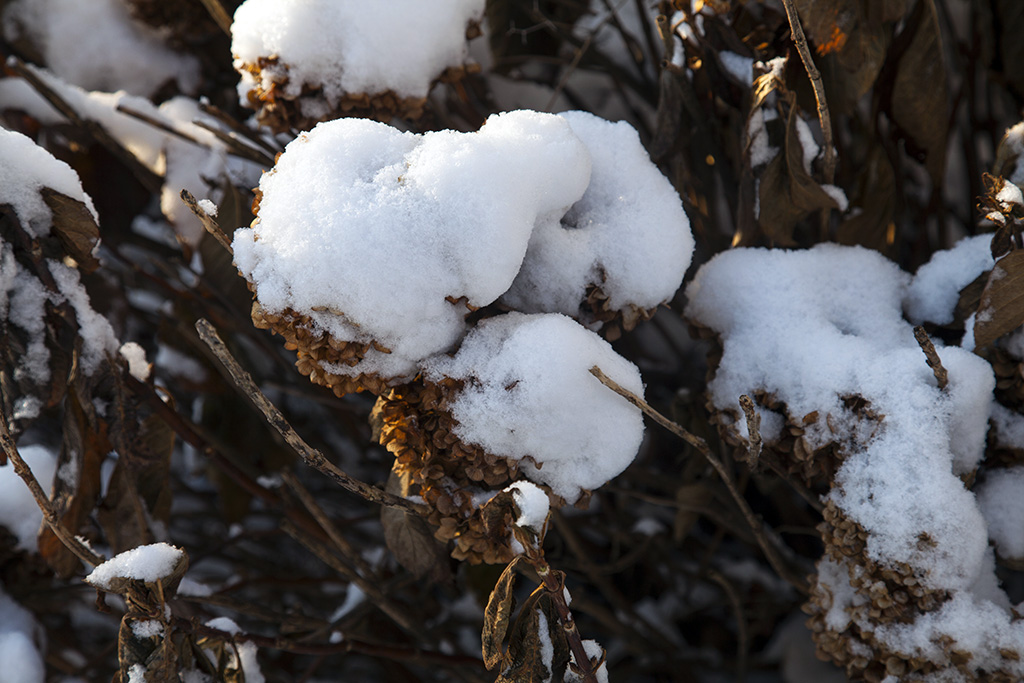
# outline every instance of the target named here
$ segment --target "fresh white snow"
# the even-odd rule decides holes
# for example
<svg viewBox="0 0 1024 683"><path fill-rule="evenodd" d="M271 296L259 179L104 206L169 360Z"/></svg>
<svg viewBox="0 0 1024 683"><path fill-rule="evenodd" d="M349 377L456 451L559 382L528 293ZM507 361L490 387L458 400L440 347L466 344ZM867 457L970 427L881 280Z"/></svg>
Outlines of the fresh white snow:
<svg viewBox="0 0 1024 683"><path fill-rule="evenodd" d="M484 321L470 332L455 357L437 356L426 364L426 377L435 380L445 376L465 380L466 384L450 405L459 437L497 455L520 460L530 456L540 467L522 461L519 470L534 482L547 484L556 494L573 503L584 489L596 489L626 468L634 458L644 435L641 411L604 386L588 370L596 365L625 388L641 396L644 388L637 367L614 352L607 342L564 315L512 313Z"/></svg>

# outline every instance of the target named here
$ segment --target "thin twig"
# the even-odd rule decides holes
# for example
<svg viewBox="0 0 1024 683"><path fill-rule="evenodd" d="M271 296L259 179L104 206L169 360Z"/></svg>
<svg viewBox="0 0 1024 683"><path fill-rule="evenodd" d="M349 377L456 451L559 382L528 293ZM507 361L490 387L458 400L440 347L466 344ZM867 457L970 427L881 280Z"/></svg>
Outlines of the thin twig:
<svg viewBox="0 0 1024 683"><path fill-rule="evenodd" d="M945 390L948 385L948 372L944 367L933 343L922 326L916 326L914 329L914 336L920 346L926 357L926 362L932 370L940 390Z"/></svg>
<svg viewBox="0 0 1024 683"><path fill-rule="evenodd" d="M196 323L196 328L200 336L227 371L234 384L258 409L268 424L277 431L306 464L321 472L347 490L361 496L368 501L422 516L424 507L353 478L328 460L322 453L305 442L291 426L280 411L260 390L251 377L232 355L212 325L206 319L199 319Z"/></svg>
<svg viewBox="0 0 1024 683"><path fill-rule="evenodd" d="M128 107L123 104L116 105L116 111L143 122L157 129L181 139L192 144L203 147L208 147L206 145L187 133L179 130L155 117Z"/></svg>
<svg viewBox="0 0 1024 683"><path fill-rule="evenodd" d="M745 415L748 431L748 464L752 467L756 467L760 455L762 450L762 438L759 430L760 426L760 415L757 413L753 402L749 396L744 394L739 397L739 403Z"/></svg>
<svg viewBox="0 0 1024 683"><path fill-rule="evenodd" d="M587 654L573 616L565 597L565 573L552 569L546 560L542 544L529 532L514 525L513 532L525 549L524 555L540 578L553 603L569 647L578 668L578 675L584 683L597 683L596 669L600 667L600 661L595 667Z"/></svg>
<svg viewBox="0 0 1024 683"><path fill-rule="evenodd" d="M749 642L747 623L743 610L741 601L734 586L726 577L716 570L708 568L707 574L716 583L720 585L725 593L732 607L737 623L737 648L736 677L737 683L742 683L746 679Z"/></svg>
<svg viewBox="0 0 1024 683"><path fill-rule="evenodd" d="M43 514L44 521L63 544L82 561L89 565L96 566L104 562L104 558L96 554L63 526L57 512L28 465L21 456L8 429L6 415L0 415L0 445L14 469L14 471L26 484Z"/></svg>
<svg viewBox="0 0 1024 683"><path fill-rule="evenodd" d="M311 494L293 473L283 469L280 473L281 478L293 491L331 540L344 555L361 576L368 578L372 577L372 569L360 554L344 536Z"/></svg>
<svg viewBox="0 0 1024 683"><path fill-rule="evenodd" d="M213 217L200 206L195 198L188 190L182 189L180 195L182 200L200 221L207 232L223 247L233 256L233 249L225 234Z"/></svg>
<svg viewBox="0 0 1024 683"><path fill-rule="evenodd" d="M35 90L76 127L85 131L127 166L146 189L154 193L159 193L162 186L162 178L145 165L98 122L83 116L61 95L38 75L34 69L12 55L6 62L7 66L32 86Z"/></svg>
<svg viewBox="0 0 1024 683"><path fill-rule="evenodd" d="M433 636L410 618L407 608L403 608L386 595L376 583L360 575L358 571L332 552L318 539L304 532L289 521L284 521L280 526L287 534L304 546L320 560L346 578L351 584L356 586L386 615L411 636L420 641L431 644L435 642Z"/></svg>
<svg viewBox="0 0 1024 683"><path fill-rule="evenodd" d="M705 441L689 432L679 425L660 414L641 398L619 385L596 366L589 370L600 382L636 406L660 425L670 431L700 452L716 471L743 514L766 558L778 575L805 594L809 591L806 581L788 568L779 555L776 544L782 545L757 517L737 487L724 463L713 454Z"/></svg>
<svg viewBox="0 0 1024 683"><path fill-rule="evenodd" d="M817 105L817 113L822 131L824 147L824 155L823 177L825 184L833 184L835 169L835 157L831 121L824 88L820 74L811 56L795 5L793 0L782 0L790 27L792 38L810 79Z"/></svg>
<svg viewBox="0 0 1024 683"><path fill-rule="evenodd" d="M219 0L200 0L210 15L218 26L227 36L231 36L232 19Z"/></svg>
<svg viewBox="0 0 1024 683"><path fill-rule="evenodd" d="M270 167L274 165L274 159L263 151L243 142L239 136L232 132L224 132L212 124L201 119L194 119L193 124L211 133L227 146L234 155L248 160L263 166Z"/></svg>

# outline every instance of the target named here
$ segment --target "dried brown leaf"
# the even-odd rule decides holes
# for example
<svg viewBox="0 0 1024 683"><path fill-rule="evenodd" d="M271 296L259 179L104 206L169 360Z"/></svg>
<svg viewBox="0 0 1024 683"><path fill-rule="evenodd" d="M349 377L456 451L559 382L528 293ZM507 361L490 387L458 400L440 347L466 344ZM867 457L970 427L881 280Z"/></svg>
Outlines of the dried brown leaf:
<svg viewBox="0 0 1024 683"><path fill-rule="evenodd" d="M934 183L940 183L944 172L949 120L947 97L947 80L938 14L933 0L919 0L908 20L906 31L913 31L909 44L899 59L892 88L891 112L894 120L922 158Z"/></svg>
<svg viewBox="0 0 1024 683"><path fill-rule="evenodd" d="M543 650L540 632L541 626L540 614L541 609L536 598L523 606L509 636L509 644L502 672L495 683L540 683L552 679L550 670L543 661ZM538 596L536 591L532 597ZM546 630L550 631L550 623ZM541 586L538 591L544 591Z"/></svg>
<svg viewBox="0 0 1024 683"><path fill-rule="evenodd" d="M1024 321L1024 250L1015 250L999 260L989 275L985 289L982 293L974 328L974 336L976 349L988 346L998 338L1018 328Z"/></svg>
<svg viewBox="0 0 1024 683"><path fill-rule="evenodd" d="M835 201L811 176L803 166L803 151L797 130L798 109L795 104L795 97L791 94L789 98L791 106L787 123L784 154L778 154L766 167L762 173L759 191L760 209L758 220L763 231L777 246L794 246L793 231L797 223L813 211L838 207Z"/></svg>
<svg viewBox="0 0 1024 683"><path fill-rule="evenodd" d="M883 252L889 245L890 225L894 231L893 219L896 206L896 190L897 186L893 169L882 146L875 146L869 153L867 159L862 165L856 188L850 202L861 209L844 220L838 230L836 238L839 243L847 245L859 245Z"/></svg>
<svg viewBox="0 0 1024 683"><path fill-rule="evenodd" d="M383 507L381 511L381 521L384 532L385 542L399 564L418 578L424 578L434 583L443 582L451 577L449 559L445 546L436 539L431 528L423 518L389 507ZM409 495L409 473L399 474L393 469L387 482L386 489L389 493L403 497Z"/></svg>
<svg viewBox="0 0 1024 683"><path fill-rule="evenodd" d="M100 264L91 253L100 240L99 229L92 214L83 203L48 187L43 187L39 192L52 214L52 231L60 240L66 252L78 263L80 270L86 273L94 271Z"/></svg>
<svg viewBox="0 0 1024 683"><path fill-rule="evenodd" d="M502 644L508 630L513 607L513 592L515 573L515 569L522 560L522 556L517 556L513 561L509 563L499 578L491 594L485 609L482 636L482 646L484 663L488 670L495 668L502 660Z"/></svg>

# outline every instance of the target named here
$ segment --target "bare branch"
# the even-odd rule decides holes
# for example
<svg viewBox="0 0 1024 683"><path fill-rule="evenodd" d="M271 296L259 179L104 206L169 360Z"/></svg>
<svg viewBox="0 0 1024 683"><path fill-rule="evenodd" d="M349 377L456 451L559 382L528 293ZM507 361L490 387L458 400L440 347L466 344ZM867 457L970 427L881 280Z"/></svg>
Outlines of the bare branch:
<svg viewBox="0 0 1024 683"><path fill-rule="evenodd" d="M180 192L180 197L193 213L200 221L208 233L223 247L233 256L233 249L225 234L216 221L203 208L199 206L198 202L191 193L184 189Z"/></svg>
<svg viewBox="0 0 1024 683"><path fill-rule="evenodd" d="M319 471L346 489L371 502L416 514L423 514L424 507L388 493L383 490L365 483L350 476L328 460L322 453L305 442L291 426L280 411L262 393L251 377L231 354L211 323L201 318L195 325L200 336L227 371L229 376L238 389L254 404L269 425L280 434L292 449L310 466Z"/></svg>
<svg viewBox="0 0 1024 683"><path fill-rule="evenodd" d="M595 366L589 370L599 381L639 408L656 422L698 450L716 471L743 514L766 558L777 574L803 593L809 593L806 580L789 569L779 555L777 548L781 543L770 529L766 529L764 524L760 522L737 487L724 463L713 454L705 441L689 432L681 426L660 414L641 398L624 388L606 375L599 367Z"/></svg>
<svg viewBox="0 0 1024 683"><path fill-rule="evenodd" d="M739 398L739 403L744 413L748 429L748 464L752 467L756 466L762 450L762 438L759 430L760 426L760 416L756 411L754 404L750 397L742 394Z"/></svg>
<svg viewBox="0 0 1024 683"><path fill-rule="evenodd" d="M15 472L26 484L43 514L44 521L63 544L81 560L90 566L97 566L103 562L104 558L96 554L63 526L59 516L53 507L49 498L27 464L22 458L8 429L6 416L0 415L0 445L13 467Z"/></svg>
<svg viewBox="0 0 1024 683"><path fill-rule="evenodd" d="M792 38L810 79L817 105L817 112L822 131L824 147L824 158L823 179L826 184L833 184L836 163L835 158L831 120L821 76L812 58L793 0L782 0L785 8L791 31Z"/></svg>
<svg viewBox="0 0 1024 683"><path fill-rule="evenodd" d="M922 326L916 326L914 329L915 338L925 354L927 363L932 370L940 390L945 390L948 385L948 372L944 367L933 343Z"/></svg>

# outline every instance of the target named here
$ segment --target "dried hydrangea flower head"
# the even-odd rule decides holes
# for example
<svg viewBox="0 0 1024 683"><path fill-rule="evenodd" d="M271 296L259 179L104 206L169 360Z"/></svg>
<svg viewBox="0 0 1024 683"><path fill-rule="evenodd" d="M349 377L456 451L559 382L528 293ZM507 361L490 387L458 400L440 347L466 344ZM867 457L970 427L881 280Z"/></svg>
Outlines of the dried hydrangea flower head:
<svg viewBox="0 0 1024 683"><path fill-rule="evenodd" d="M583 196L563 215L549 216L537 224L519 275L501 302L523 312L558 312L574 318L612 340L654 314L656 307L670 300L679 287L691 260L694 242L678 193L650 160L635 129L626 122L611 122L584 112L573 111L560 114L587 148L590 158L590 180Z"/></svg>
<svg viewBox="0 0 1024 683"><path fill-rule="evenodd" d="M238 88L241 103L256 110L258 122L277 131L309 129L318 122L343 116L362 116L386 121L395 116L418 118L422 112L430 87L439 80L456 81L475 68L467 63L467 38L478 35L484 8L484 0L442 0L426 3L415 0L379 0L369 3L356 0L246 0L235 13L232 28L232 51L241 80Z"/></svg>
<svg viewBox="0 0 1024 683"><path fill-rule="evenodd" d="M719 413L720 428L744 440L747 428L734 407L740 394L773 396L759 407L766 455L786 461L788 454L771 451L789 436L789 424L803 422L805 449L814 452L831 443L834 458L821 531L825 548L806 608L819 650L857 679L878 680L894 675L899 680L1021 680L1024 632L997 580L985 515L977 497L964 486L984 454L994 382L990 365L960 347L940 347L936 352L948 375L940 385L902 312L912 292L910 277L875 251L820 244L808 251L740 249L718 255L702 268L688 288L688 318L717 336L720 354L708 389L712 407Z"/></svg>
<svg viewBox="0 0 1024 683"><path fill-rule="evenodd" d="M582 195L588 181L588 152L561 117L533 112L514 112L490 117L480 131L466 134L446 131L415 135L364 119L344 119L324 123L293 141L261 181L257 215L251 228L237 230L233 245L236 264L255 292L254 321L285 336L287 343L298 350L300 369L318 383L330 385L339 394L364 388L375 391L413 379L423 358L454 348L466 330L465 315L496 300L512 284L522 262L532 230L541 216L565 211Z"/></svg>
<svg viewBox="0 0 1024 683"><path fill-rule="evenodd" d="M426 361L422 380L384 395L377 404L381 443L396 456L396 471L408 476L431 511L429 520L439 527L438 538L455 541L455 558L492 563L507 560L510 552L506 526L497 530L488 525L487 510L480 505L512 481L522 477L544 486L554 507L587 501L589 494L625 469L635 457L643 436L643 422L638 409L600 384L588 371L594 364L638 395L644 390L638 369L616 353L598 336L563 315L510 313L485 320L473 329L454 356L440 355Z"/></svg>

